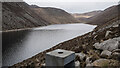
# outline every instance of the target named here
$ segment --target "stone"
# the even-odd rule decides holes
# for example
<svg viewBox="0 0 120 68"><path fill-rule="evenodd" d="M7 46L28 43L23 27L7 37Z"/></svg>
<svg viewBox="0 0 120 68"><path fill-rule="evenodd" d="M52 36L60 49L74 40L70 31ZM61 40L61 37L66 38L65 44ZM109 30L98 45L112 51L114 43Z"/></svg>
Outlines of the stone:
<svg viewBox="0 0 120 68"><path fill-rule="evenodd" d="M110 57L112 52L108 51L109 50L106 50L102 51L102 52L100 56L106 58L106 57Z"/></svg>
<svg viewBox="0 0 120 68"><path fill-rule="evenodd" d="M116 51L112 52L112 58L120 61L120 51L119 53L116 49Z"/></svg>
<svg viewBox="0 0 120 68"><path fill-rule="evenodd" d="M106 59L99 59L95 61L91 64L94 66L108 66L108 65L110 61Z"/></svg>
<svg viewBox="0 0 120 68"><path fill-rule="evenodd" d="M96 49L107 50L112 51L116 49L118 49L119 43L120 42L114 39L110 39L108 40L107 40L99 44L100 43L96 43L93 45Z"/></svg>
<svg viewBox="0 0 120 68"><path fill-rule="evenodd" d="M86 63L87 64L93 63L92 62L92 58L91 57L87 57L85 61Z"/></svg>
<svg viewBox="0 0 120 68"><path fill-rule="evenodd" d="M114 27L119 27L119 25L117 24L115 25L112 26Z"/></svg>
<svg viewBox="0 0 120 68"><path fill-rule="evenodd" d="M118 38L113 38L114 40L119 41L120 41L120 37L116 37Z"/></svg>
<svg viewBox="0 0 120 68"><path fill-rule="evenodd" d="M45 66L45 62L44 64L41 64L41 68L45 68L46 64Z"/></svg>
<svg viewBox="0 0 120 68"><path fill-rule="evenodd" d="M95 43L93 46L97 49L101 49L101 47L99 43Z"/></svg>
<svg viewBox="0 0 120 68"><path fill-rule="evenodd" d="M107 67L112 66L119 66L119 62L115 60L105 59L99 59L90 64L93 66L102 67L109 66Z"/></svg>
<svg viewBox="0 0 120 68"><path fill-rule="evenodd" d="M36 62L41 62L37 59L36 57Z"/></svg>
<svg viewBox="0 0 120 68"><path fill-rule="evenodd" d="M106 33L105 37L106 37L112 32L110 31L106 31Z"/></svg>
<svg viewBox="0 0 120 68"><path fill-rule="evenodd" d="M87 64L85 68L94 68L92 64Z"/></svg>
<svg viewBox="0 0 120 68"><path fill-rule="evenodd" d="M82 53L75 53L75 55L79 57L80 61L83 61L86 57L86 55L85 54L81 52Z"/></svg>
<svg viewBox="0 0 120 68"><path fill-rule="evenodd" d="M72 66L71 62L72 62L74 66L75 62L74 64L75 57L75 53L71 51L64 50L60 49L55 50L47 53L46 54L45 58L46 57L45 63L46 61L46 66L64 66L68 64L71 64Z"/></svg>
<svg viewBox="0 0 120 68"><path fill-rule="evenodd" d="M75 63L75 68L80 68L80 63L81 62L77 61Z"/></svg>
<svg viewBox="0 0 120 68"><path fill-rule="evenodd" d="M116 49L112 51L112 53L115 52L119 52L120 54L120 49Z"/></svg>

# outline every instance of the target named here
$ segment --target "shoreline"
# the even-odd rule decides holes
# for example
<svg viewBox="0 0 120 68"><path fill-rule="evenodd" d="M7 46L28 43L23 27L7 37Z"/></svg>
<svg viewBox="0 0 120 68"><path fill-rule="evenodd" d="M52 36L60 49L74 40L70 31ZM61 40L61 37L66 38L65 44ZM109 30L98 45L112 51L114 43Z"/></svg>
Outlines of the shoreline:
<svg viewBox="0 0 120 68"><path fill-rule="evenodd" d="M10 32L19 31L26 30L30 30L34 28L45 27L45 26L38 26L36 27L23 28L17 29L8 30L0 31L1 32ZM82 23L78 22L80 23L67 23L70 24L84 24L91 25L93 24ZM53 25L60 25L58 24L50 24ZM51 26L49 25L45 25L47 26ZM94 25L92 26L96 26L98 25Z"/></svg>

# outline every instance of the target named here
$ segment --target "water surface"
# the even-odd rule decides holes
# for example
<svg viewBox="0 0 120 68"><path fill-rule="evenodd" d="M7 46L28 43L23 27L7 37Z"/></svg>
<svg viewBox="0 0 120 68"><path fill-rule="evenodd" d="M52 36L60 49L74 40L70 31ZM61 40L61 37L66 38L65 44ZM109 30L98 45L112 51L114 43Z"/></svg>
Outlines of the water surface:
<svg viewBox="0 0 120 68"><path fill-rule="evenodd" d="M31 57L41 52L42 51L43 51L52 47L60 43L71 39L84 34L93 30L96 26L85 24L58 24L56 25L52 25L38 28L34 28L30 30L26 30L20 31L9 32L3 33L3 40L2 38L3 42L2 41L3 48L3 66L7 66L15 64Z"/></svg>

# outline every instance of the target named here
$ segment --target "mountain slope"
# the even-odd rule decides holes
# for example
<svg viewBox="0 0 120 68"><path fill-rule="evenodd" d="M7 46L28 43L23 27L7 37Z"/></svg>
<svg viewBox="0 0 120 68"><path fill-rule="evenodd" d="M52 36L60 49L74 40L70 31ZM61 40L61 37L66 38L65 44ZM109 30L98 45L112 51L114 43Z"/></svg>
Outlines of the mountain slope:
<svg viewBox="0 0 120 68"><path fill-rule="evenodd" d="M74 16L79 22L83 23L87 23L90 17L92 17L102 12L103 11L98 10L100 11L95 11L84 13L81 14L77 13L71 15Z"/></svg>
<svg viewBox="0 0 120 68"><path fill-rule="evenodd" d="M3 6L1 7L3 7L2 12L3 15L2 16L3 19L2 26L3 31L6 30L20 29L25 28L29 28L33 27L44 26L49 24L50 23L46 22L47 21L43 19L39 16L32 10L29 8L29 5L23 2L15 2L17 3L13 2L5 2L7 3L2 3Z"/></svg>
<svg viewBox="0 0 120 68"><path fill-rule="evenodd" d="M89 17L89 21L86 23L96 25L100 25L104 24L113 19L117 17L118 17L118 16L120 13L120 8L119 10L120 5L117 5L110 7L106 9L101 13L90 18Z"/></svg>
<svg viewBox="0 0 120 68"><path fill-rule="evenodd" d="M74 23L78 22L72 15L61 9L48 7L39 7L35 5L31 5L31 9L32 9L40 16L51 23L52 24L61 24Z"/></svg>
<svg viewBox="0 0 120 68"><path fill-rule="evenodd" d="M29 28L43 26L53 24L63 24L70 23L74 23L78 22L74 17L65 11L60 9L47 7L45 8L40 7L36 6L31 6L24 2L7 2L5 3L1 3L3 4L2 9L3 7L2 12L2 19L3 17L2 23L2 27L3 31L8 30L20 29Z"/></svg>

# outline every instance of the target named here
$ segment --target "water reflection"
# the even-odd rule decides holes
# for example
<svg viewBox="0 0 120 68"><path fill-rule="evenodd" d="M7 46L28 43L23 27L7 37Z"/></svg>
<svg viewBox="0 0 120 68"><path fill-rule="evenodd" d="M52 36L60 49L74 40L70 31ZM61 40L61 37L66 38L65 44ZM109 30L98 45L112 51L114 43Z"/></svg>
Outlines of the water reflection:
<svg viewBox="0 0 120 68"><path fill-rule="evenodd" d="M3 32L2 35L2 52L3 60L2 58L3 66L7 66L5 65L10 62L7 62L12 58L10 57L14 55L15 57L16 55L14 54L17 54L17 51L22 50L20 49L24 47L25 46L21 45L25 40L27 36L27 34L31 31L27 30L22 30L24 31L19 31L7 32ZM19 47L19 45L20 45L20 46ZM15 50L14 51L14 49L15 49Z"/></svg>

